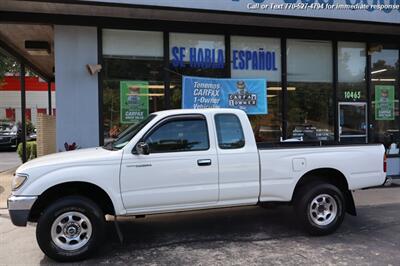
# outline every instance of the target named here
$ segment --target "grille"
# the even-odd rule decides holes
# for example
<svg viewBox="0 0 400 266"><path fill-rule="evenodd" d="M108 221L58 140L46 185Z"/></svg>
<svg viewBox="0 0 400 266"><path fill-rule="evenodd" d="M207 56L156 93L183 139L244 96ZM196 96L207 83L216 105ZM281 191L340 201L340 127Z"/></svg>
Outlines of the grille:
<svg viewBox="0 0 400 266"><path fill-rule="evenodd" d="M8 137L0 136L0 144L10 143L11 139L11 137Z"/></svg>

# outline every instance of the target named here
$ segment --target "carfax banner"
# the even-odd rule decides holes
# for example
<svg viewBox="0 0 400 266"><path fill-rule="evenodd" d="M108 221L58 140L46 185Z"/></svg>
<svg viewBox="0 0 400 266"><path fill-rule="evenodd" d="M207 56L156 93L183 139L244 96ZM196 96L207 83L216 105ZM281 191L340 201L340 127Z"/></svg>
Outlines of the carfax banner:
<svg viewBox="0 0 400 266"><path fill-rule="evenodd" d="M147 81L120 81L120 119L122 124L134 124L138 123L147 117L149 112L149 106L148 87L149 85Z"/></svg>
<svg viewBox="0 0 400 266"><path fill-rule="evenodd" d="M182 83L182 108L189 109L216 108L233 108L240 109L251 115L260 114L267 114L267 81L264 79L227 79L205 78L184 76Z"/></svg>
<svg viewBox="0 0 400 266"><path fill-rule="evenodd" d="M375 120L394 120L395 118L395 104L394 106L395 100L394 102L395 98L394 96L395 92L395 87L392 85L376 85L375 88Z"/></svg>

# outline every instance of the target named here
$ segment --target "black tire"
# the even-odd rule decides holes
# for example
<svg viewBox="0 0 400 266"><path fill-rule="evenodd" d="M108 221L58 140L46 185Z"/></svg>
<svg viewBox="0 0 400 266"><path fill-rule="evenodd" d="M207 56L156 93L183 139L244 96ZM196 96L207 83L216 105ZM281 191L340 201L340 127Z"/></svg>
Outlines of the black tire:
<svg viewBox="0 0 400 266"><path fill-rule="evenodd" d="M296 196L294 203L295 210L304 228L309 234L317 236L325 235L333 233L342 223L345 215L345 199L342 192L335 186L329 183L313 182L299 189L295 196ZM322 198L326 198L319 204L324 205L320 207L315 203ZM323 202L327 201L329 200L330 204L324 204ZM336 215L333 215L334 211L336 205ZM324 217L319 218L319 214ZM324 195L329 195L328 197L324 197ZM334 202L331 202L333 198Z"/></svg>
<svg viewBox="0 0 400 266"><path fill-rule="evenodd" d="M87 198L79 196L68 196L58 200L46 208L38 220L36 231L36 236L40 249L49 257L60 262L69 262L82 260L88 258L99 246L103 240L105 229L105 217L101 209L91 200ZM72 237L68 238L61 236L56 238L52 237L52 229L53 223L65 216L70 216L64 218L67 222L62 219L58 225L64 221L65 227L55 226L59 232L59 228L64 228L66 233L70 226L74 230L79 227L76 231L83 232L91 227L91 233L82 233L74 235L81 239L85 239L73 242ZM69 250L61 248L62 244L63 240L72 243L80 241L85 244L81 247L74 249L73 243L69 246L74 250ZM79 220L74 225L74 221L81 215L88 219L90 223L86 224L85 219ZM78 217L69 214L77 214ZM90 234L90 238L86 236ZM79 221L82 224L78 225Z"/></svg>

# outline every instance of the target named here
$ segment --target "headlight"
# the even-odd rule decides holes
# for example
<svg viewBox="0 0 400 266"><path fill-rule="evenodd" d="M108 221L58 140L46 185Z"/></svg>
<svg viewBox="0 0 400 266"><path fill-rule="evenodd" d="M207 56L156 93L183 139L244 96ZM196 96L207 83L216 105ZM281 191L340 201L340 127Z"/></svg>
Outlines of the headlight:
<svg viewBox="0 0 400 266"><path fill-rule="evenodd" d="M23 174L19 173L20 174L15 175L12 182L12 190L14 191L18 189L24 184L28 177L28 175L27 174Z"/></svg>

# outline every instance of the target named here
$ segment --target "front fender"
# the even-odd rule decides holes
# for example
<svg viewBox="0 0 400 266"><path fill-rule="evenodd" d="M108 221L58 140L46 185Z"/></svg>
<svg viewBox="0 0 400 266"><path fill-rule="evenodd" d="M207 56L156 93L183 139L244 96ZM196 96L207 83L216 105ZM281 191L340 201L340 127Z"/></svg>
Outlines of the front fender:
<svg viewBox="0 0 400 266"><path fill-rule="evenodd" d="M126 213L121 200L119 177L120 163L113 162L107 163L101 162L103 163L94 163L60 167L50 167L49 171L39 177L29 177L27 184L24 184L21 189L14 194L23 195L31 195L38 196L50 188L63 183L74 182L84 182L93 184L104 190L110 198L114 206L115 211L117 215L122 215Z"/></svg>

